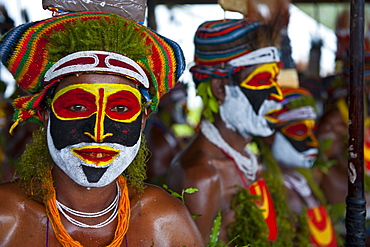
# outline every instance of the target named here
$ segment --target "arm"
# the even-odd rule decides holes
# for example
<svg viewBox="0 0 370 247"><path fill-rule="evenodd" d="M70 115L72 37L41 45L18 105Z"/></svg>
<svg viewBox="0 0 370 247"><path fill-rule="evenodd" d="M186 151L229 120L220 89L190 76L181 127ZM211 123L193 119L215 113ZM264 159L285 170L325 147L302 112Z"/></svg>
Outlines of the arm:
<svg viewBox="0 0 370 247"><path fill-rule="evenodd" d="M46 222L46 218L44 212L45 211L42 205L28 198L19 187L12 183L8 183L0 185L0 240L1 246L21 246L28 242L34 244L33 246L42 246L45 242L45 234L46 230L45 226Z"/></svg>
<svg viewBox="0 0 370 247"><path fill-rule="evenodd" d="M205 241L208 242L215 219L222 204L221 185L220 179L217 171L209 161L201 158L201 159L191 161L191 166L182 167L179 163L177 164L174 163L167 177L167 184L169 188L181 194L183 189L192 188L196 188L200 190L192 194L185 194L185 203L187 207L192 215L202 215L195 220L195 221Z"/></svg>
<svg viewBox="0 0 370 247"><path fill-rule="evenodd" d="M131 221L129 230L135 235L136 240L129 237L129 243L135 246L159 246L163 247L184 246L197 246L199 247L204 246L204 241L195 223L185 205L179 200L170 195L162 189L156 186L148 185L141 197L133 206L131 209Z"/></svg>

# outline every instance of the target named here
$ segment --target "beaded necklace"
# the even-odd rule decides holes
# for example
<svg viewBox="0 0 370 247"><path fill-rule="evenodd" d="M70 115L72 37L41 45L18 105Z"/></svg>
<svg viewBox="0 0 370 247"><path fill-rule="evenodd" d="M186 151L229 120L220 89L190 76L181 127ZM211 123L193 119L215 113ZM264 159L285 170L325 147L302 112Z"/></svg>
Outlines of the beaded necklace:
<svg viewBox="0 0 370 247"><path fill-rule="evenodd" d="M43 183L44 188L48 191L49 196L45 200L45 204L47 216L51 223L56 237L61 244L65 247L84 247L77 241L72 239L72 238L66 231L61 221L60 215L56 203L56 195L54 187L53 187L51 171L49 168L46 173L47 178ZM123 176L118 176L117 181L121 191L121 196L119 200L118 211L118 223L115 232L113 241L106 247L117 247L121 245L126 234L128 229L130 216L130 203L128 194L128 190L126 180Z"/></svg>
<svg viewBox="0 0 370 247"><path fill-rule="evenodd" d="M118 214L118 210L119 200L121 195L121 191L119 186L117 182L117 194L115 198L111 204L109 206L102 210L98 212L91 213L78 211L70 208L60 202L56 199L56 205L58 209L64 216L69 222L79 227L86 228L101 228L109 224L116 218ZM66 213L67 212L72 215L79 217L86 218L94 218L102 216L107 214L111 211L113 211L109 217L107 219L100 223L93 225L89 225L79 221L73 218Z"/></svg>

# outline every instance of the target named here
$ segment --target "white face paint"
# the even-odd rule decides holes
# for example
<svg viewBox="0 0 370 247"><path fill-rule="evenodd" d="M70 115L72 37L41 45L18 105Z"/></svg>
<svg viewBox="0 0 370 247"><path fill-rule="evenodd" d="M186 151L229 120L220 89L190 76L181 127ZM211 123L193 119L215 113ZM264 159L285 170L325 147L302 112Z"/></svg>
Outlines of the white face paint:
<svg viewBox="0 0 370 247"><path fill-rule="evenodd" d="M279 132L276 132L275 138L274 142L272 146L272 153L276 160L277 161L287 166L291 167L306 168L311 168L314 163L316 159L318 152L318 148L311 148L303 152L298 152L284 136L284 135Z"/></svg>
<svg viewBox="0 0 370 247"><path fill-rule="evenodd" d="M74 181L78 184L85 187L102 187L111 183L129 166L136 156L140 147L141 134L135 146L129 147L120 144L112 143L81 143L68 146L60 150L57 150L54 145L50 132L50 118L47 130L47 142L50 154L57 166L61 169ZM77 156L72 151L71 149L87 147L92 145L98 147L118 150L119 153L112 162L102 165L96 165L89 163ZM83 170L83 166L98 169L107 169L97 182L89 182Z"/></svg>
<svg viewBox="0 0 370 247"><path fill-rule="evenodd" d="M266 120L265 115L272 110L276 110L281 108L281 104L274 100L265 100L259 109L258 115L256 115L254 110L252 106L246 96L242 91L239 86L233 86L225 85L226 94L224 103L220 107L220 114L222 119L226 124L226 126L234 131L236 131L244 137L247 138L251 135L256 136L268 136L273 134L274 130L268 125L268 121Z"/></svg>

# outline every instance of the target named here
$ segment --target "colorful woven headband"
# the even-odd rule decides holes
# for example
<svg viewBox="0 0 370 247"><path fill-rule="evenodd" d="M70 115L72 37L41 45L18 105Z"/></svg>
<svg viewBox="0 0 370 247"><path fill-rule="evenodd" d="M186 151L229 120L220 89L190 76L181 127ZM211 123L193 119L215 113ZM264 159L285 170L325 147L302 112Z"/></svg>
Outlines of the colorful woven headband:
<svg viewBox="0 0 370 247"><path fill-rule="evenodd" d="M283 107L278 116L278 120L279 122L277 126L281 124L285 124L286 122L293 121L308 119L316 119L317 117L316 110L315 101L310 92L303 88L283 88L282 92L284 96L284 100L282 102Z"/></svg>
<svg viewBox="0 0 370 247"><path fill-rule="evenodd" d="M196 84L207 80L212 76L220 78L228 76L236 72L235 69L239 67L263 63L280 61L280 56L276 47L267 47L259 49L258 38L260 27L265 26L263 23L249 19L227 19L225 20L207 21L199 26L194 37L195 51L194 59L195 65L190 70L193 74L193 78Z"/></svg>
<svg viewBox="0 0 370 247"><path fill-rule="evenodd" d="M2 62L12 74L18 85L32 95L15 100L14 104L15 110L14 120L18 123L29 121L41 122L36 113L42 108L49 89L53 87L61 76L67 75L69 68L71 73L82 72L110 73L122 75L134 80L146 87L148 80L149 84L147 95L151 100L150 105L151 111L155 110L162 95L175 85L185 68L185 60L181 49L178 44L133 21L114 14L98 11L85 11L66 14L35 22L20 25L3 36L0 41L0 58ZM95 68L76 68L71 66L65 71L61 70L57 73L53 65L63 58L70 59L69 55L82 51L91 51L90 55L99 51L109 52L109 59L104 61L105 65ZM103 53L93 55L93 60L102 62ZM47 71L49 71L46 78L45 77ZM146 90L141 90L144 94Z"/></svg>

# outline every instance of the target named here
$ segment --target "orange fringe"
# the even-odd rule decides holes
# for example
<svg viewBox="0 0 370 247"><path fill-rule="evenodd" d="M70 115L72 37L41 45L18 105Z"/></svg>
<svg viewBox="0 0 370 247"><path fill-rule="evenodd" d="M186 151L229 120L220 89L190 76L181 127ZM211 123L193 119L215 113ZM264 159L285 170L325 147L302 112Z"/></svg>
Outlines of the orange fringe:
<svg viewBox="0 0 370 247"><path fill-rule="evenodd" d="M43 185L50 195L45 201L46 211L48 217L51 223L56 237L61 244L66 247L84 247L77 241L72 239L72 238L66 231L61 221L60 215L58 210L56 206L56 195L54 187L53 187L51 171L49 168L47 172L47 178ZM113 241L106 247L116 247L121 246L125 235L127 232L129 223L130 215L130 203L128 194L128 190L126 180L123 176L119 176L117 180L121 190L121 195L119 203L118 214L118 222Z"/></svg>

